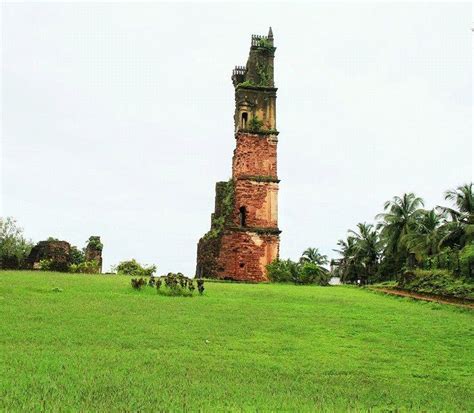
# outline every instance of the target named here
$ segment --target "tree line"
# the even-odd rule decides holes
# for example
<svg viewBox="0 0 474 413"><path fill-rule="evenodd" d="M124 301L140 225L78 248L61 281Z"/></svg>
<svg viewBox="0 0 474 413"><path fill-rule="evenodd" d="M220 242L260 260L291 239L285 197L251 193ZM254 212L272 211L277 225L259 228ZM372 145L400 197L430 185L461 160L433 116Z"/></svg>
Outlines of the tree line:
<svg viewBox="0 0 474 413"><path fill-rule="evenodd" d="M445 192L444 199L452 204L448 206L437 206L432 209L425 209L424 200L413 193L406 193L401 196L396 196L384 204L384 211L375 217L376 223L359 223L354 230L349 230L347 238L339 240L337 244L339 248L335 250L342 258L331 261L334 276L339 276L343 283L355 283L366 284L390 280L398 280L407 271L418 269L424 270L445 269L455 276L470 278L474 277L474 203L473 184L469 183Z"/></svg>

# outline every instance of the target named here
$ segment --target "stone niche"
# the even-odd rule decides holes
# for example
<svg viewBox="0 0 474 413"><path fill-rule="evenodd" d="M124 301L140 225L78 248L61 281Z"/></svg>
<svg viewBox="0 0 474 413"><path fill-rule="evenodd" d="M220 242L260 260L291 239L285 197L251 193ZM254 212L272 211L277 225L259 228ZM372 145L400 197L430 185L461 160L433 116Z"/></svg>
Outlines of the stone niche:
<svg viewBox="0 0 474 413"><path fill-rule="evenodd" d="M40 269L40 260L51 260L51 269L54 271L67 272L71 263L71 246L67 241L53 240L39 241L32 249L27 260L27 266L32 269Z"/></svg>

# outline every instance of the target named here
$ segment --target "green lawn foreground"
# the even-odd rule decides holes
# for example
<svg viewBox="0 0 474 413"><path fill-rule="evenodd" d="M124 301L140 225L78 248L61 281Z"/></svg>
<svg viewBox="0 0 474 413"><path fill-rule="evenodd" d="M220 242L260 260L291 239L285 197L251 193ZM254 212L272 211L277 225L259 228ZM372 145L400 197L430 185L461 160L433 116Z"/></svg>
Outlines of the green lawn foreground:
<svg viewBox="0 0 474 413"><path fill-rule="evenodd" d="M207 283L205 295L191 298L159 296L150 286L139 292L130 287L129 278L121 276L100 276L0 271L0 411L66 411L249 410L345 411L349 410L474 411L474 312L450 306L391 297L353 287L328 287ZM54 287L62 288L63 292L53 292Z"/></svg>

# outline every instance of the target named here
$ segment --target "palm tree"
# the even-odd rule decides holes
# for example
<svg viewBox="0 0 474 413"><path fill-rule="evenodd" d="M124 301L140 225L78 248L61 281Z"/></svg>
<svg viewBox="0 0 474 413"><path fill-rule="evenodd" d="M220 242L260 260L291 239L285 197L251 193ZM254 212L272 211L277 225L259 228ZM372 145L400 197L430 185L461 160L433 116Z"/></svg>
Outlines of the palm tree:
<svg viewBox="0 0 474 413"><path fill-rule="evenodd" d="M414 227L416 219L420 216L421 212L420 207L424 206L424 202L422 198L418 197L413 193L406 193L401 197L395 196L391 201L387 201L384 206L385 213L379 214L375 217L381 221L378 226L381 230L381 237L385 243L387 253L397 255L401 253L405 248L403 237L407 235Z"/></svg>
<svg viewBox="0 0 474 413"><path fill-rule="evenodd" d="M445 200L450 200L455 204L455 208L438 206L437 208L449 216L451 220L446 220L443 228L446 232L444 237L440 240L440 248L447 247L452 247L456 249L463 248L466 244L474 241L474 201L473 184L469 183L452 190L445 191Z"/></svg>
<svg viewBox="0 0 474 413"><path fill-rule="evenodd" d="M303 253L300 259L301 264L302 263L307 262L311 262L319 265L320 266L328 264L328 256L324 255L319 252L318 248L307 248Z"/></svg>
<svg viewBox="0 0 474 413"><path fill-rule="evenodd" d="M336 265L335 275L340 277L340 278L343 283L356 283L359 277L358 274L360 272L356 261L356 241L354 237L348 236L346 241L340 240L336 243L341 249L334 249L335 252L339 253L342 257L338 263L335 263Z"/></svg>
<svg viewBox="0 0 474 413"><path fill-rule="evenodd" d="M467 224L474 224L474 202L473 183L460 186L453 190L449 190L445 192L445 199L453 202L456 206L457 210L452 208L439 206L437 207L450 215L453 221L463 222Z"/></svg>
<svg viewBox="0 0 474 413"><path fill-rule="evenodd" d="M375 230L372 224L360 223L357 226L358 232L351 230L348 232L354 237L355 243L355 257L357 261L364 269L363 273L361 273L361 279L365 284L372 277L374 276L376 272L381 249L378 233L376 229Z"/></svg>
<svg viewBox="0 0 474 413"><path fill-rule="evenodd" d="M445 233L444 229L440 226L445 215L443 214L438 214L433 208L431 211L423 210L415 221L413 226L410 232L404 235L402 240L403 244L407 246L409 252L414 253L418 261L421 261L423 257L431 256L439 252L439 244Z"/></svg>

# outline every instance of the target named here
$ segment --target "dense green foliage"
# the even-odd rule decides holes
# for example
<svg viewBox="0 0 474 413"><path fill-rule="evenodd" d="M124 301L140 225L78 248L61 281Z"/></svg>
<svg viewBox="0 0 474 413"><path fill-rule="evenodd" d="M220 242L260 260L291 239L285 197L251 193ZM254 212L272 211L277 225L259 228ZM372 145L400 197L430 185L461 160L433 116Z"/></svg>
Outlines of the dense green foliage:
<svg viewBox="0 0 474 413"><path fill-rule="evenodd" d="M271 282L292 282L296 284L298 280L299 276L299 264L289 259L285 260L277 259L272 262L266 266L268 276Z"/></svg>
<svg viewBox="0 0 474 413"><path fill-rule="evenodd" d="M19 269L24 267L28 256L32 247L32 242L26 239L23 234L23 229L18 226L16 220L11 217L4 218L0 217L0 269Z"/></svg>
<svg viewBox="0 0 474 413"><path fill-rule="evenodd" d="M156 265L145 266L147 265L142 265L134 259L129 260L121 262L112 269L118 274L130 276L143 277L150 277L156 270Z"/></svg>
<svg viewBox="0 0 474 413"><path fill-rule="evenodd" d="M467 245L460 251L459 258L460 265L459 266L461 275L466 278L474 278L474 242Z"/></svg>
<svg viewBox="0 0 474 413"><path fill-rule="evenodd" d="M474 362L473 312L448 306L391 297L352 287L338 286L330 288L281 284L206 283L206 292L201 299L159 296L153 288L131 289L129 277L103 276L11 271L0 274L0 411L9 411L338 411L441 411L474 411L474 391L472 385Z"/></svg>
<svg viewBox="0 0 474 413"><path fill-rule="evenodd" d="M416 292L428 294L432 294L450 297L462 298L474 300L474 284L466 282L462 279L454 277L450 271L442 269L423 270L417 269L412 271L408 271L401 275L398 286L405 289Z"/></svg>
<svg viewBox="0 0 474 413"><path fill-rule="evenodd" d="M341 259L333 261L334 271L344 283L370 283L388 280L399 280L407 270L422 269L445 269L449 272L438 272L451 277L463 278L466 283L474 283L474 196L472 183L445 192L445 199L454 203L454 208L440 206L430 210L423 209L424 201L413 193L409 193L386 202L384 206L384 212L375 216L378 221L376 226L364 223L358 224L356 231L350 231L347 239L338 242ZM447 279L445 283L450 284L452 279Z"/></svg>
<svg viewBox="0 0 474 413"><path fill-rule="evenodd" d="M95 274L99 273L100 269L100 266L98 262L94 260L89 260L91 261L83 261L77 264L72 263L69 267L69 272L74 273L80 273Z"/></svg>
<svg viewBox="0 0 474 413"><path fill-rule="evenodd" d="M81 250L75 246L71 246L70 255L70 260L72 265L78 265L84 262L85 260L85 255L84 250ZM76 271L71 271L74 272Z"/></svg>
<svg viewBox="0 0 474 413"><path fill-rule="evenodd" d="M103 245L101 241L99 236L90 236L88 240L87 246L95 250L102 251L103 249Z"/></svg>
<svg viewBox="0 0 474 413"><path fill-rule="evenodd" d="M289 259L285 260L276 259L271 263L267 265L267 273L271 282L281 282L286 283L291 282L295 284L314 284L323 286L328 285L331 278L330 272L324 267L328 262L327 256L320 254L318 248L308 248L303 253L298 263Z"/></svg>

